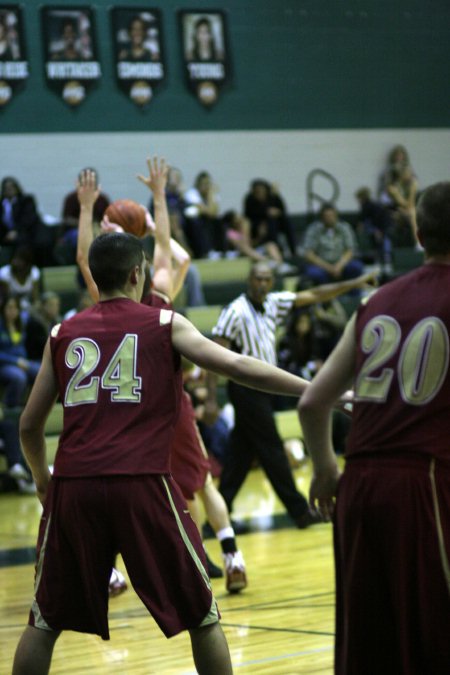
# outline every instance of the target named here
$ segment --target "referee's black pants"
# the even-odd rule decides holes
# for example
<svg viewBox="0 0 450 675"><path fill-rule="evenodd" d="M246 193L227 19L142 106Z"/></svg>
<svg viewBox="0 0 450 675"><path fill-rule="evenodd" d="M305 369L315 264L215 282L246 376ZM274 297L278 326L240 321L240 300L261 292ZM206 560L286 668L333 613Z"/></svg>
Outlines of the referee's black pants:
<svg viewBox="0 0 450 675"><path fill-rule="evenodd" d="M229 398L235 409L235 426L231 433L223 467L219 489L225 500L230 511L232 510L232 503L243 483L256 457L271 483L276 493L291 517L296 520L308 510L308 504L303 495L297 490L282 441L277 430L273 414L272 396L237 384L229 381L228 388Z"/></svg>

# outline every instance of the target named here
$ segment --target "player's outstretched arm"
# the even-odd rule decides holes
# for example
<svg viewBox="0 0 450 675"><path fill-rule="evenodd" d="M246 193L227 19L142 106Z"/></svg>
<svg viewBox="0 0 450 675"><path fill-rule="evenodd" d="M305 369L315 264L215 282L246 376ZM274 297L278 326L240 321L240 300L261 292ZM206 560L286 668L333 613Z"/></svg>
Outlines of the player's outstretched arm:
<svg viewBox="0 0 450 675"><path fill-rule="evenodd" d="M95 172L88 170L84 170L80 176L77 185L77 194L80 205L80 214L78 228L77 251L76 259L90 295L94 302L99 301L99 294L97 286L92 277L88 263L88 255L90 246L93 240L93 208L101 189L96 184L96 177Z"/></svg>
<svg viewBox="0 0 450 675"><path fill-rule="evenodd" d="M173 318L172 335L172 342L174 347L189 360L203 368L228 377L241 384L270 393L276 393L294 396L300 396L310 383L306 380L290 374L274 366L265 363L252 357L244 356L231 351L206 338L185 318L176 313Z"/></svg>
<svg viewBox="0 0 450 675"><path fill-rule="evenodd" d="M51 478L46 457L45 430L45 422L56 400L57 394L57 383L53 368L50 351L49 341L47 341L40 369L20 419L20 438L24 454L33 476L37 489L38 498L44 503L49 482Z"/></svg>
<svg viewBox="0 0 450 675"><path fill-rule="evenodd" d="M377 271L364 274L354 279L318 286L302 291L297 292L294 305L298 307L326 301L357 288L361 289L367 286L376 285L378 275Z"/></svg>

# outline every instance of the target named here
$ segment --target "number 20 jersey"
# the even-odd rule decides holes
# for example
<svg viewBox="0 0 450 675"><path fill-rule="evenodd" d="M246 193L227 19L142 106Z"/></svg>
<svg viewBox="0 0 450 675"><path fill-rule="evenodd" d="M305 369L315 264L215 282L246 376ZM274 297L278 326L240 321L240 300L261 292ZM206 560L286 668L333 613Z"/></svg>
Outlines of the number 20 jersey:
<svg viewBox="0 0 450 675"><path fill-rule="evenodd" d="M450 378L449 374L450 340L450 265L426 264L421 267L381 287L358 311L356 323L357 354L356 359L355 400L352 425L346 456L359 455L369 452L397 453L414 452L450 460Z"/></svg>
<svg viewBox="0 0 450 675"><path fill-rule="evenodd" d="M55 460L54 475L58 477L74 477L108 475L164 474L170 472L169 453L179 412L182 387L180 359L172 348L171 333L173 312L147 307L126 298L117 298L101 302L62 323L56 335L50 338L51 353L58 384L59 394L64 407L64 425Z"/></svg>

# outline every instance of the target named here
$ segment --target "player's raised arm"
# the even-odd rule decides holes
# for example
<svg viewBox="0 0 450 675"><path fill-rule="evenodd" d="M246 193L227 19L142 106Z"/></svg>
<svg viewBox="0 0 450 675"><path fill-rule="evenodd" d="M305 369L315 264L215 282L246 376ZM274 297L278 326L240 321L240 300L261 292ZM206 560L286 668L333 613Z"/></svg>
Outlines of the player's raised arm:
<svg viewBox="0 0 450 675"><path fill-rule="evenodd" d="M163 293L171 299L173 298L173 281L172 258L170 239L170 221L167 207L165 191L167 181L168 167L164 159L156 157L147 158L148 176L138 175L138 179L151 190L153 196L154 212L154 223L147 213L147 224L149 232L155 239L155 247L153 257L153 285L154 289Z"/></svg>
<svg viewBox="0 0 450 675"><path fill-rule="evenodd" d="M99 300L99 294L97 286L93 279L89 268L88 259L89 248L93 240L93 208L99 194L100 189L97 184L95 172L90 170L83 170L80 175L77 184L77 194L80 205L80 214L78 228L77 251L76 259L91 298L96 302Z"/></svg>

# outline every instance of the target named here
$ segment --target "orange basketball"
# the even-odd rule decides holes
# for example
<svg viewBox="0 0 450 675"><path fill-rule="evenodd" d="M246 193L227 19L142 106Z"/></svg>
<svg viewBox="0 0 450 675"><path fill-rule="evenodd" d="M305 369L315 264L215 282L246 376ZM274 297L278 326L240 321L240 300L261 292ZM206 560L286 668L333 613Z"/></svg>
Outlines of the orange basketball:
<svg viewBox="0 0 450 675"><path fill-rule="evenodd" d="M132 234L138 237L144 236L146 232L146 227L145 212L144 208L132 200L126 199L121 199L115 201L108 206L105 213L111 223L119 224L126 232Z"/></svg>

